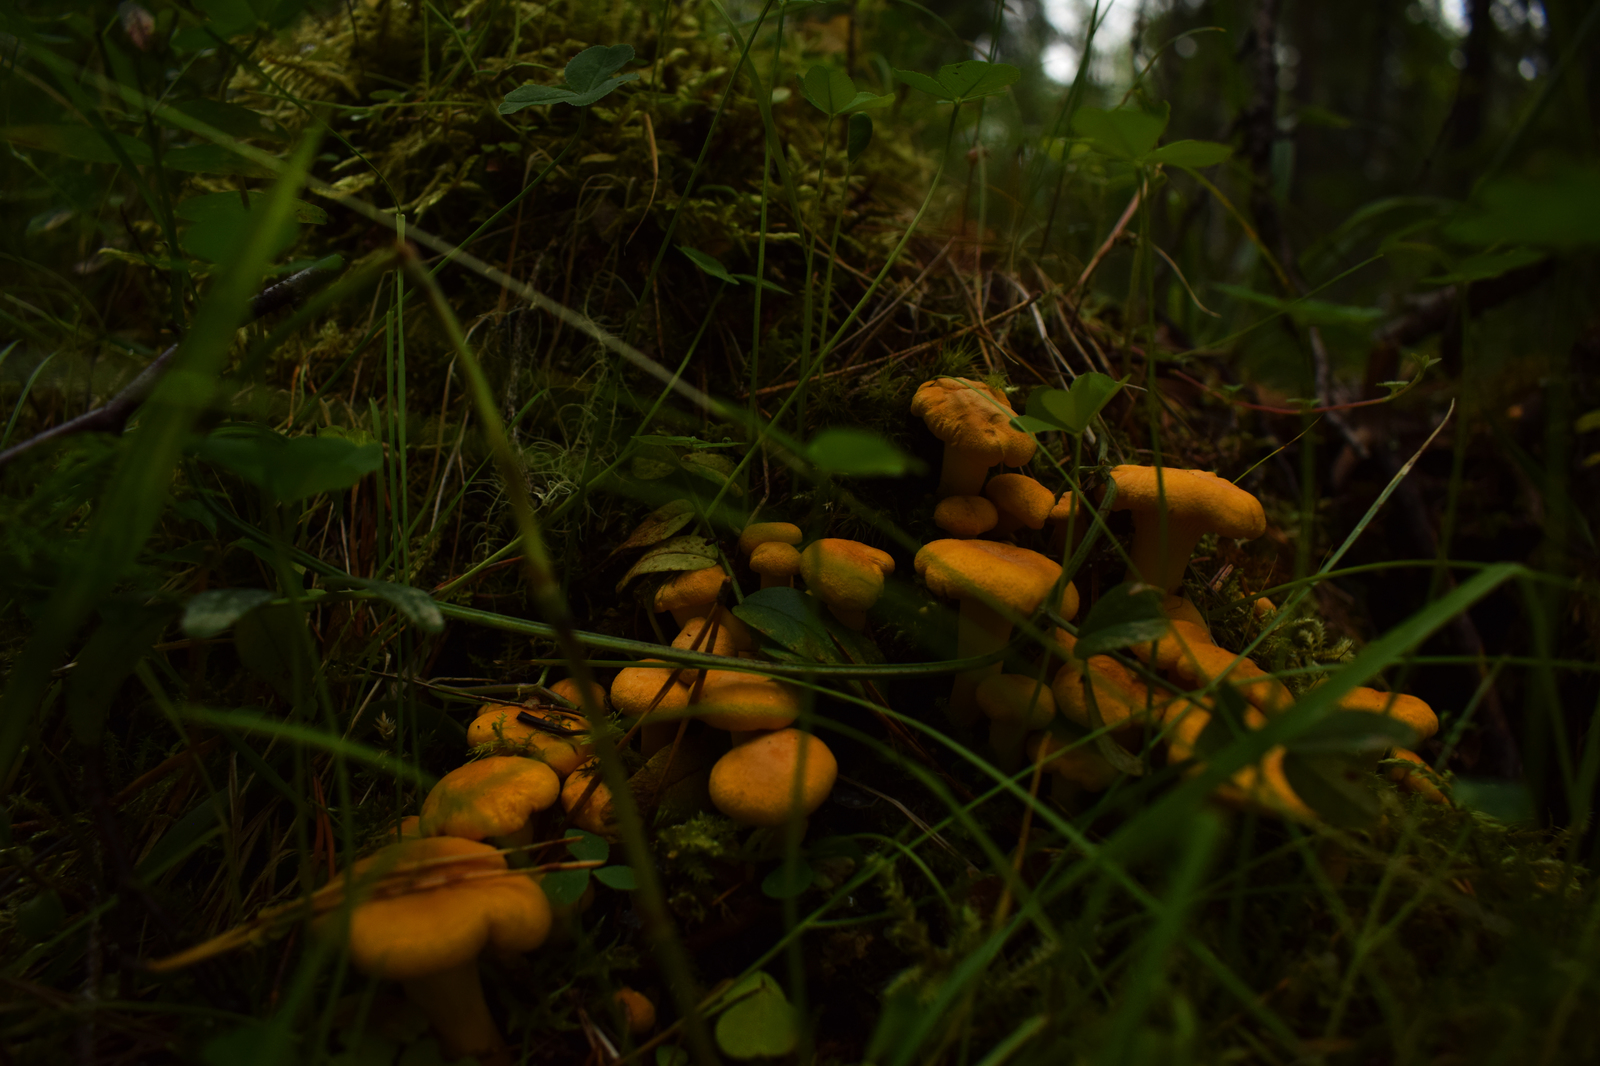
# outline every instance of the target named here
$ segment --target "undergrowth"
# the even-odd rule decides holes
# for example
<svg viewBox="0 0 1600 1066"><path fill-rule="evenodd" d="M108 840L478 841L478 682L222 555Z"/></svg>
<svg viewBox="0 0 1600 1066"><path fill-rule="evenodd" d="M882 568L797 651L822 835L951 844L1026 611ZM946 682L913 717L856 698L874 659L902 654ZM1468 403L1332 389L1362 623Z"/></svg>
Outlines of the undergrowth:
<svg viewBox="0 0 1600 1066"><path fill-rule="evenodd" d="M1594 682L1593 410L1594 150L1565 146L1560 78L1580 79L1581 61L1545 70L1470 144L1449 140L1419 188L1380 175L1333 186L1283 171L1284 121L1345 132L1332 109L1277 95L1276 4L1163 6L1107 75L1086 27L1072 84L1044 79L1023 12L967 5L471 0L464 5L214 1L0 11L6 70L0 389L8 399L0 503L0 647L9 673L0 715L0 1062L441 1062L446 1052L396 984L365 975L338 934L346 870L396 840L439 778L466 761L540 749L546 738L468 740L477 711L498 705L588 718L583 766L618 802L607 833L579 832L558 804L512 857L556 904L555 930L537 951L485 952L480 969L508 1062L1103 1063L1592 1061L1595 1038ZM1055 793L1032 764L1003 772L981 730L948 722L957 614L917 577L918 548L946 536L932 519L942 446L909 411L920 383L948 376L994 387L1040 445L1026 469L1052 491L1081 490L1084 549L1025 527L1013 539L1062 562L1084 605L1073 619L1046 603L990 661L1033 677L1073 660L1052 631L1094 641L1158 690L1173 683L1138 662L1154 609L1106 620L1128 588L1130 521L1106 490L1121 463L1215 471L1262 500L1265 536L1201 539L1180 586L1220 647L1247 654L1287 687L1295 709L1254 730L1232 688L1202 685L1216 715L1189 763L1167 755L1172 731L1053 726L1057 740L1117 761L1109 788ZM717 813L694 777L725 751L700 725L682 731L680 780L629 740L634 722L576 693L643 658L737 670L680 647L652 599L665 579L717 562L734 575L721 606L760 632L767 671L803 694L798 724L837 754L838 783L809 817L754 830ZM815 615L757 625L758 587L734 545L749 523L780 522L885 551L895 566L861 633ZM1404 788L1393 735L1335 735L1333 694L1358 686L1426 696L1442 724ZM1272 751L1317 768L1306 819L1211 795ZM1440 32L1415 18L1400 35L1424 97L1408 136L1448 108ZM1550 55L1582 58L1593 18L1547 3ZM627 986L654 1001L657 1023L631 1032L613 994Z"/></svg>

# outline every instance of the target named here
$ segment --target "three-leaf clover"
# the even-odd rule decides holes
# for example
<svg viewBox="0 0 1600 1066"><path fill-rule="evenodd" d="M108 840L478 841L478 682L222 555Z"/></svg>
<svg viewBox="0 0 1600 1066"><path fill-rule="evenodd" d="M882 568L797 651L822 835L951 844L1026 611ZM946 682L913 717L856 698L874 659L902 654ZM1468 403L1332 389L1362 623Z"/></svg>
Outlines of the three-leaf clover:
<svg viewBox="0 0 1600 1066"><path fill-rule="evenodd" d="M942 66L935 78L913 71L895 70L896 77L909 86L940 98L940 102L959 104L1002 92L1020 77L1020 70L1013 65L975 60L970 60Z"/></svg>
<svg viewBox="0 0 1600 1066"><path fill-rule="evenodd" d="M802 93L808 101L831 118L886 106L893 101L893 94L879 95L857 89L851 78L841 70L817 64L809 70L802 80Z"/></svg>
<svg viewBox="0 0 1600 1066"><path fill-rule="evenodd" d="M618 75L617 71L633 60L635 53L631 44L597 45L583 50L571 59L562 73L567 87L524 85L510 92L498 109L501 114L510 114L529 106L546 106L558 103L565 103L575 107L584 107L594 104L622 84L637 80L640 73L634 72Z"/></svg>

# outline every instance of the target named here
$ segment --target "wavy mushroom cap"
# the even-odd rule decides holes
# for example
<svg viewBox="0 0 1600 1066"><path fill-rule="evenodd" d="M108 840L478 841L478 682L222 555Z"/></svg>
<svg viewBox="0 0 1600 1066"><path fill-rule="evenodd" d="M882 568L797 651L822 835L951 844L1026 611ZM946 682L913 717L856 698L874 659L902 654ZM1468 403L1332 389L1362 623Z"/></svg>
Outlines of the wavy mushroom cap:
<svg viewBox="0 0 1600 1066"><path fill-rule="evenodd" d="M828 797L837 775L837 763L831 751L820 739L791 728L758 736L730 750L711 768L709 788L713 803L723 814L744 825L773 827L785 824L791 816L806 817ZM796 780L801 784L796 805Z"/></svg>
<svg viewBox="0 0 1600 1066"><path fill-rule="evenodd" d="M976 537L994 528L999 519L999 513L994 503L982 496L955 495L945 498L937 504L933 516L935 525L958 538L969 538Z"/></svg>
<svg viewBox="0 0 1600 1066"><path fill-rule="evenodd" d="M757 545L749 556L749 563L752 570L763 578L764 582L789 582L801 571L801 554L793 544L773 541Z"/></svg>
<svg viewBox="0 0 1600 1066"><path fill-rule="evenodd" d="M1033 762L1044 760L1043 772L1063 778L1090 792L1104 791L1115 781L1119 773L1111 763L1100 753L1092 742L1085 741L1067 742L1047 732L1041 732L1030 738L1027 747L1028 759Z"/></svg>
<svg viewBox="0 0 1600 1066"><path fill-rule="evenodd" d="M1368 712L1392 717L1404 723L1417 732L1419 741L1431 737L1438 731L1439 723L1436 714L1427 703L1416 697L1404 693L1384 692L1365 687L1358 687L1339 699L1338 706L1344 710Z"/></svg>
<svg viewBox="0 0 1600 1066"><path fill-rule="evenodd" d="M814 542L801 552L800 573L813 595L831 606L848 611L865 611L872 607L882 594L885 575L894 573L895 565L892 556L871 546L847 539L826 538Z"/></svg>
<svg viewBox="0 0 1600 1066"><path fill-rule="evenodd" d="M714 678L710 675L721 671L709 672L699 699L687 707L685 713L695 716L714 728L737 732L782 729L792 724L802 708L798 692L790 686L751 675L736 675L739 680Z"/></svg>
<svg viewBox="0 0 1600 1066"><path fill-rule="evenodd" d="M723 656L732 656L755 647L748 629L740 620L724 609L717 613L717 626L714 636L710 642L701 638L701 634L709 624L709 616L700 616L689 619L682 627L671 643L672 648L683 650L696 650L701 653ZM686 670L685 674L692 677L692 672ZM695 648L696 640L700 646Z"/></svg>
<svg viewBox="0 0 1600 1066"><path fill-rule="evenodd" d="M1196 656L1193 649L1214 647L1208 630L1201 625L1179 618L1169 618L1167 633L1154 642L1139 642L1129 646L1128 652L1141 661L1163 672L1172 673L1181 659Z"/></svg>
<svg viewBox="0 0 1600 1066"><path fill-rule="evenodd" d="M775 543L793 546L798 545L803 538L802 528L794 524L785 522L750 523L740 534L738 545L740 553L749 556L761 545Z"/></svg>
<svg viewBox="0 0 1600 1066"><path fill-rule="evenodd" d="M1415 752L1401 748L1395 748L1389 753L1391 758L1402 764L1393 766L1387 771L1387 777L1405 790L1417 793L1433 803L1447 804L1451 801L1430 777L1432 770L1428 762Z"/></svg>
<svg viewBox="0 0 1600 1066"><path fill-rule="evenodd" d="M1264 511L1257 497L1209 471L1163 467L1160 471L1160 490L1158 495L1157 467L1121 465L1112 468L1109 476L1117 483L1118 491L1112 510L1131 510L1138 514L1156 515L1163 498L1170 518L1176 522L1201 522L1207 531L1236 539L1252 539L1265 534L1266 524Z"/></svg>
<svg viewBox="0 0 1600 1066"><path fill-rule="evenodd" d="M1286 818L1307 822L1316 820L1316 813L1292 790L1283 767L1286 751L1281 745L1268 750L1259 763L1242 768L1216 790L1217 797L1233 806L1261 810ZM1171 726L1168 738L1168 762L1175 763L1195 758L1195 746L1200 735L1211 720L1211 713L1199 705L1178 699L1172 706L1185 705L1167 716ZM1245 714L1245 725L1252 730L1265 726L1266 718L1252 707Z"/></svg>
<svg viewBox="0 0 1600 1066"><path fill-rule="evenodd" d="M984 494L1002 515L1007 516L1017 525L1036 530L1043 528L1056 503L1054 493L1034 478L1022 474L1006 473L990 478L984 489Z"/></svg>
<svg viewBox="0 0 1600 1066"><path fill-rule="evenodd" d="M1117 660L1105 655L1090 657L1086 664L1076 659L1062 666L1055 676L1052 687L1057 706L1063 716L1087 728L1099 728L1092 722L1083 683L1085 666L1092 683L1096 708L1104 725L1114 730L1129 724L1148 725L1159 719L1168 700L1164 694L1152 690Z"/></svg>
<svg viewBox="0 0 1600 1066"><path fill-rule="evenodd" d="M562 783L552 767L539 760L515 756L490 756L457 768L440 779L423 802L420 827L427 836L449 836L475 840L510 834L523 827L532 814L552 806L560 792Z"/></svg>
<svg viewBox="0 0 1600 1066"><path fill-rule="evenodd" d="M719 566L713 565L700 570L679 572L662 583L655 592L653 606L656 612L671 612L680 625L696 614L703 614L717 599L728 578Z"/></svg>
<svg viewBox="0 0 1600 1066"><path fill-rule="evenodd" d="M1271 714L1284 712L1293 701L1292 695L1284 685L1253 661L1209 643L1190 643L1184 652L1176 658L1168 672L1177 681L1190 688L1202 688L1221 677L1256 709ZM1173 623L1175 628L1186 623Z"/></svg>
<svg viewBox="0 0 1600 1066"><path fill-rule="evenodd" d="M1082 513L1079 496L1070 489L1063 492L1059 500L1054 503L1046 517L1047 522L1064 524L1070 519L1076 518L1077 529L1080 534L1089 526L1087 516Z"/></svg>
<svg viewBox="0 0 1600 1066"><path fill-rule="evenodd" d="M980 709L989 720L1030 730L1043 729L1056 715L1056 703L1050 688L1031 676L1011 674L993 674L980 681L976 689L976 699Z"/></svg>
<svg viewBox="0 0 1600 1066"><path fill-rule="evenodd" d="M560 777L565 777L590 756L591 748L579 737L567 737L548 732L520 721L519 714L527 713L568 729L586 729L583 718L553 710L530 711L522 706L494 705L484 709L467 728L467 743L470 748L492 743L496 754L528 756L544 762Z"/></svg>
<svg viewBox="0 0 1600 1066"><path fill-rule="evenodd" d="M618 832L611 790L600 778L599 768L577 771L568 777L561 790L560 798L562 806L572 824L578 828L614 840Z"/></svg>
<svg viewBox="0 0 1600 1066"><path fill-rule="evenodd" d="M911 413L925 420L929 430L949 447L975 455L990 466L1001 463L1016 466L1031 460L1038 446L1032 436L1011 426L1014 411L1002 392L984 383L958 378L943 377L922 383L913 399Z"/></svg>
<svg viewBox="0 0 1600 1066"><path fill-rule="evenodd" d="M1185 597L1174 595L1165 596L1160 606L1161 613L1170 620L1185 622L1197 627L1209 634L1209 628L1204 617L1196 605Z"/></svg>
<svg viewBox="0 0 1600 1066"><path fill-rule="evenodd" d="M629 717L638 717L649 711L653 700L658 711L680 710L689 702L690 686L682 680L685 676L692 677L694 672L686 669L680 672L678 681L671 681L672 673L671 665L662 660L646 658L639 661L641 665L621 670L611 686L611 701L616 710ZM647 663L663 664L663 668L642 665ZM664 685L667 691L657 699Z"/></svg>
<svg viewBox="0 0 1600 1066"><path fill-rule="evenodd" d="M349 947L351 959L364 974L406 982L468 963L487 946L512 953L537 949L548 935L552 919L550 905L541 888L527 875L509 872L504 858L488 845L450 836L437 836L392 844L355 864L353 873L414 874L426 879L427 888L363 900L350 914ZM442 863L431 861L459 856L461 861ZM483 876L505 870L504 877Z"/></svg>
<svg viewBox="0 0 1600 1066"><path fill-rule="evenodd" d="M1070 621L1074 618L1080 607L1080 594L1073 582L1068 581L1063 588L1058 605L1058 613L1063 621Z"/></svg>
<svg viewBox="0 0 1600 1066"><path fill-rule="evenodd" d="M548 687L549 691L580 710L584 707L576 678L567 677L554 681ZM590 687L590 695L596 709L604 712L608 707L608 694L605 686L596 679L591 678Z"/></svg>
<svg viewBox="0 0 1600 1066"><path fill-rule="evenodd" d="M629 1032L636 1037L642 1036L655 1027L657 1011L650 999L632 988L624 987L617 990L613 997L625 1019Z"/></svg>
<svg viewBox="0 0 1600 1066"><path fill-rule="evenodd" d="M915 570L937 596L964 600L977 599L1002 604L1021 615L1027 615L1036 610L1061 574L1060 565L1037 552L1011 545L992 541L948 539L925 544L915 558Z"/></svg>

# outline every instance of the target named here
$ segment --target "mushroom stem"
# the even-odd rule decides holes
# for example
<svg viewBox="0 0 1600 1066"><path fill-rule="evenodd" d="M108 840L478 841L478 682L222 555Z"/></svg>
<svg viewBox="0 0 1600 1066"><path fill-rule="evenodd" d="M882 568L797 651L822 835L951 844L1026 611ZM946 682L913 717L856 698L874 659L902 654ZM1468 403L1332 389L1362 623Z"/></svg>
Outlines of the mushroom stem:
<svg viewBox="0 0 1600 1066"><path fill-rule="evenodd" d="M504 1041L490 1014L484 997L476 956L460 965L402 982L406 995L425 1014L438 1038L446 1058L453 1060L474 1054L484 1064L504 1061Z"/></svg>
<svg viewBox="0 0 1600 1066"><path fill-rule="evenodd" d="M975 597L965 597L961 600L957 642L957 658L966 658L989 654L1003 648L1009 640L1013 626L1009 619ZM975 698L977 686L983 678L1001 671L1003 665L999 662L983 667L958 673L955 678L948 710L949 718L953 724L964 727L974 724L980 715Z"/></svg>
<svg viewBox="0 0 1600 1066"><path fill-rule="evenodd" d="M852 610L835 606L829 604L829 610L840 622L851 629L859 632L865 629L868 613L864 610Z"/></svg>
<svg viewBox="0 0 1600 1066"><path fill-rule="evenodd" d="M1168 591L1176 591L1180 586L1190 557L1203 532L1201 525L1184 522L1169 514L1164 544L1158 515L1139 515L1134 526L1133 540L1130 552L1131 566L1129 576Z"/></svg>
<svg viewBox="0 0 1600 1066"><path fill-rule="evenodd" d="M979 496L993 463L988 460L984 452L962 450L947 444L944 452L938 494L940 498L952 496Z"/></svg>
<svg viewBox="0 0 1600 1066"><path fill-rule="evenodd" d="M1026 721L1008 722L992 719L989 731L990 744L995 753L995 766L1006 773L1013 773L1022 765L1024 744L1030 730Z"/></svg>

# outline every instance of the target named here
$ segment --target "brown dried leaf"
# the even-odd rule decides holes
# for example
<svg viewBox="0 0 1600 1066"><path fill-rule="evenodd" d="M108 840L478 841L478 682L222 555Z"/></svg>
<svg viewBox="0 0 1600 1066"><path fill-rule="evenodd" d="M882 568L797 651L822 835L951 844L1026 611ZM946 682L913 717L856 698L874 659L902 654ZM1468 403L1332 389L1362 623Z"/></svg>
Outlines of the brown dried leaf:
<svg viewBox="0 0 1600 1066"><path fill-rule="evenodd" d="M619 593L637 577L650 573L703 570L717 563L717 547L711 542L698 534L674 537L655 546L638 560L618 584L617 589Z"/></svg>
<svg viewBox="0 0 1600 1066"><path fill-rule="evenodd" d="M693 519L693 506L688 500L674 500L659 508L646 518L630 535L625 541L611 552L607 559L630 549L644 547L660 542L674 535Z"/></svg>

